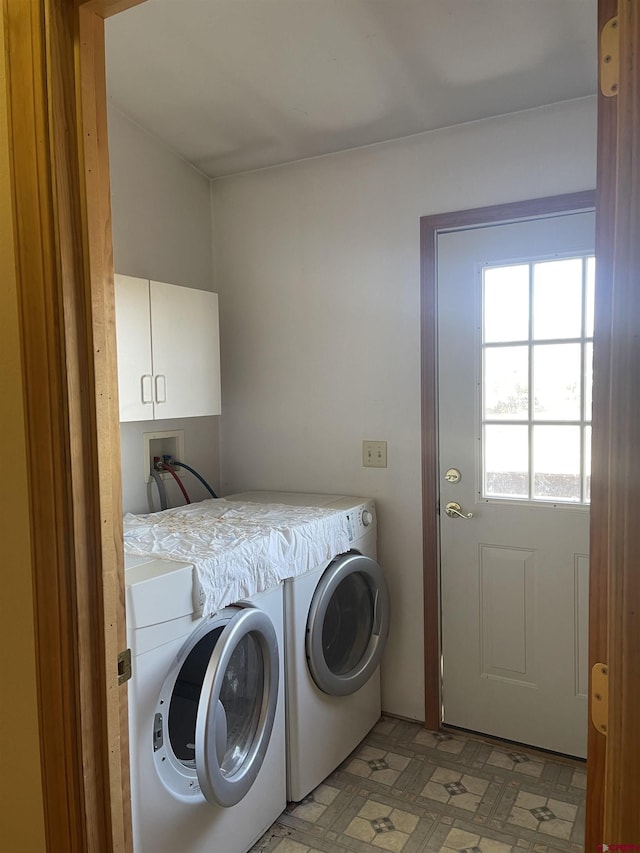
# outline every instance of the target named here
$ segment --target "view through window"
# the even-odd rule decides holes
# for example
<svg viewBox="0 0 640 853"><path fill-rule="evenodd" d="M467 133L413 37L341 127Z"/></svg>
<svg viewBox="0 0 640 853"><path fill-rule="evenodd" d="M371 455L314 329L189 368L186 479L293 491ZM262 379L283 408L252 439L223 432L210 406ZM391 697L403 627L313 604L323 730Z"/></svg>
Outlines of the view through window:
<svg viewBox="0 0 640 853"><path fill-rule="evenodd" d="M541 260L505 266L487 266L482 271L482 493L484 498L587 504L590 498L591 403L594 301L595 258L591 255L553 260Z"/></svg>

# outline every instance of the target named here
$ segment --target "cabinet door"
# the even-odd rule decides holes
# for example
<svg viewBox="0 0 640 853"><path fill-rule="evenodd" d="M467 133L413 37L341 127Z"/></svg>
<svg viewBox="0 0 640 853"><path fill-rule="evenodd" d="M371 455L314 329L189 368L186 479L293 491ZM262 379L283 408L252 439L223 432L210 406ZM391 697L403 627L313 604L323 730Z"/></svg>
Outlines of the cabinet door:
<svg viewBox="0 0 640 853"><path fill-rule="evenodd" d="M150 282L152 343L155 395L155 418L189 417L220 414L220 374L218 308L218 296L214 293L152 281Z"/></svg>
<svg viewBox="0 0 640 853"><path fill-rule="evenodd" d="M149 297L149 280L115 274L115 293L120 421L152 420L154 416Z"/></svg>

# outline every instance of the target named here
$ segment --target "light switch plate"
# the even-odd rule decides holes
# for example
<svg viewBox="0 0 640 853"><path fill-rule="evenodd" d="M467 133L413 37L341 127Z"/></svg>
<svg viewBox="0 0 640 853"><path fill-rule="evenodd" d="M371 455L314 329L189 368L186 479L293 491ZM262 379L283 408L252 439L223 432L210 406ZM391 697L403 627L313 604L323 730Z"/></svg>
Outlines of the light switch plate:
<svg viewBox="0 0 640 853"><path fill-rule="evenodd" d="M387 468L387 441L363 441L363 467Z"/></svg>

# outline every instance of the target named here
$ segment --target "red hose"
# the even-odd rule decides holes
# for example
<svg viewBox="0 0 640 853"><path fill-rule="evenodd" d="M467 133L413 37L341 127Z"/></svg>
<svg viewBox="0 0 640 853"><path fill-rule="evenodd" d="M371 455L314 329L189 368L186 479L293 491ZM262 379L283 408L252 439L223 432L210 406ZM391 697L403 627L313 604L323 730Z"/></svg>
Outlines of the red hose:
<svg viewBox="0 0 640 853"><path fill-rule="evenodd" d="M191 503L189 496L185 488L177 474L168 464L162 462L161 468L165 471L169 472L173 477L177 483L185 499L187 504Z"/></svg>

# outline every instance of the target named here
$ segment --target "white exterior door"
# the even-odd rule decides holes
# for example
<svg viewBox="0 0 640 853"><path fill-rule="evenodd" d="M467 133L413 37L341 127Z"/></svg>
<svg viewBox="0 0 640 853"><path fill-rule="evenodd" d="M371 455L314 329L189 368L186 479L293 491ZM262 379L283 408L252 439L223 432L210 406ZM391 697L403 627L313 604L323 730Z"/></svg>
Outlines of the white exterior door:
<svg viewBox="0 0 640 853"><path fill-rule="evenodd" d="M441 234L438 239L439 391L441 583L444 723L577 756L586 755L588 662L587 635L590 438L594 259L594 214L580 213L533 221ZM445 513L449 503L458 504L461 515Z"/></svg>

